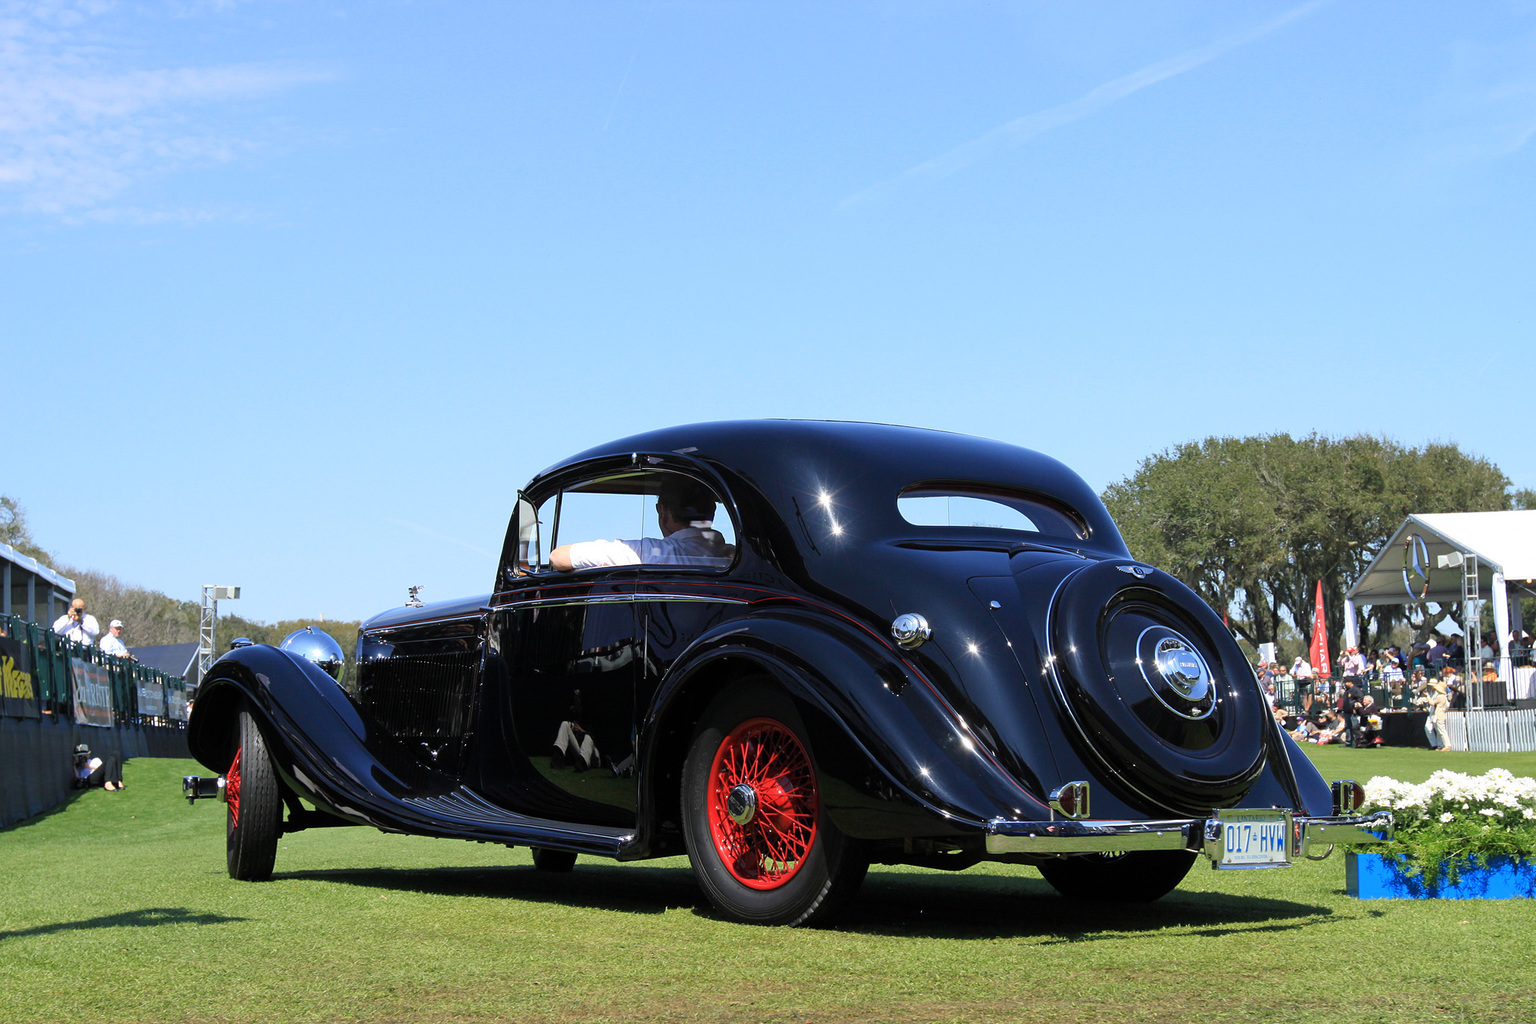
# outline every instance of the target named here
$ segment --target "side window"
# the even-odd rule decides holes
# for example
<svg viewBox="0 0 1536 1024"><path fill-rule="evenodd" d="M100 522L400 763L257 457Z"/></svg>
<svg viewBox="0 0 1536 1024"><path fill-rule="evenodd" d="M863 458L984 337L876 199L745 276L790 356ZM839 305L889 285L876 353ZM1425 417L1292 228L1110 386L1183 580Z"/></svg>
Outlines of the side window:
<svg viewBox="0 0 1536 1024"><path fill-rule="evenodd" d="M640 537L644 528L646 503L643 494L585 489L594 485L584 485L582 489L570 489L548 499L541 508L539 520L550 525L545 527L551 546L559 546L598 540L613 541Z"/></svg>
<svg viewBox="0 0 1536 1024"><path fill-rule="evenodd" d="M991 499L967 495L923 495L899 497L898 510L906 521L914 525L933 526L978 526L1017 530L1027 532L1040 532L1039 528L1029 516L1021 510Z"/></svg>
<svg viewBox="0 0 1536 1024"><path fill-rule="evenodd" d="M732 518L710 486L681 473L653 470L612 475L576 484L544 500L539 509L540 530L551 552L541 569L560 569L568 562L574 572L625 565L724 569L734 561L736 537Z"/></svg>
<svg viewBox="0 0 1536 1024"><path fill-rule="evenodd" d="M1043 499L1024 494L918 486L897 497L898 512L909 523L916 526L960 528L979 527L1086 540L1088 530L1076 514Z"/></svg>

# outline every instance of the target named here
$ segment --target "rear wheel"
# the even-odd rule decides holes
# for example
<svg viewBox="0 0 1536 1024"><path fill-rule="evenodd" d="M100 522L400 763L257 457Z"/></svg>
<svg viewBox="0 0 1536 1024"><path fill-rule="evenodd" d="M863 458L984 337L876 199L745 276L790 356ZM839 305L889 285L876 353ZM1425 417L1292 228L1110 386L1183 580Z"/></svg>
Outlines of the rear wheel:
<svg viewBox="0 0 1536 1024"><path fill-rule="evenodd" d="M239 712L236 754L226 776L227 825L226 836L228 874L233 878L250 881L268 880L272 876L281 824L282 800L273 763L257 723L248 710Z"/></svg>
<svg viewBox="0 0 1536 1024"><path fill-rule="evenodd" d="M1040 872L1058 892L1070 899L1088 902L1117 903L1143 903L1155 901L1174 889L1186 875L1198 854L1191 851L1142 851L1119 854L1088 854L1047 861L1039 865Z"/></svg>
<svg viewBox="0 0 1536 1024"><path fill-rule="evenodd" d="M756 681L732 689L711 703L690 747L682 782L684 836L696 878L714 905L726 915L746 923L798 925L826 919L836 912L861 884L868 864L857 845L839 832L827 816L802 724L792 702L779 690Z"/></svg>

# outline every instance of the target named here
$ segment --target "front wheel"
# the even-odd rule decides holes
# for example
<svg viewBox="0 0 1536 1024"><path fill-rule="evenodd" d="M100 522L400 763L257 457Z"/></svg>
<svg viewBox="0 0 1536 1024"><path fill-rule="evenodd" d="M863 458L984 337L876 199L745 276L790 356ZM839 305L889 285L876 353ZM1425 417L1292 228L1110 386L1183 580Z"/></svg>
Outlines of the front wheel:
<svg viewBox="0 0 1536 1024"><path fill-rule="evenodd" d="M798 925L828 919L855 892L868 866L857 845L840 833L827 816L801 722L793 704L781 691L762 683L748 683L725 692L710 705L692 742L683 772L682 797L685 842L696 877L713 904L723 913L744 923Z"/></svg>
<svg viewBox="0 0 1536 1024"><path fill-rule="evenodd" d="M1039 865L1040 873L1060 894L1074 900L1109 903L1143 903L1155 901L1174 889L1186 875L1198 855L1193 851L1176 850L1172 851L1140 851L1121 854L1083 854L1044 862Z"/></svg>
<svg viewBox="0 0 1536 1024"><path fill-rule="evenodd" d="M242 709L239 714L236 752L226 775L227 824L226 837L228 874L233 878L249 881L261 881L271 879L281 827L282 800L271 756L256 721L249 711Z"/></svg>

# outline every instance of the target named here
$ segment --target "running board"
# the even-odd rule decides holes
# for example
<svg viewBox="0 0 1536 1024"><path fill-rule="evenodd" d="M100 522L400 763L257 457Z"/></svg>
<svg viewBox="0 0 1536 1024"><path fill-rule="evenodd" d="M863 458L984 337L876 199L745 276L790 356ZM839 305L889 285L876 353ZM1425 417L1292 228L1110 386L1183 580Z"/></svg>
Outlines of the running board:
<svg viewBox="0 0 1536 1024"><path fill-rule="evenodd" d="M634 827L583 825L519 814L493 803L468 788L459 787L437 795L405 797L378 808L349 807L338 802L316 811L292 809L280 829L285 835L313 828L358 825L372 826L386 832L430 835L515 846L531 846L620 859L635 847L637 836ZM201 799L225 800L225 779L189 776L183 778L183 795L191 802Z"/></svg>

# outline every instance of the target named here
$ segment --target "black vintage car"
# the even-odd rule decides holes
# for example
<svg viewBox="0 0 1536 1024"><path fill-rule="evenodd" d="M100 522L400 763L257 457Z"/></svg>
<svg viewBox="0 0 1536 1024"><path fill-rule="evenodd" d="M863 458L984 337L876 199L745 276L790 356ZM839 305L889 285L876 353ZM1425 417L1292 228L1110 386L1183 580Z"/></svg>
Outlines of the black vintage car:
<svg viewBox="0 0 1536 1024"><path fill-rule="evenodd" d="M387 611L363 624L351 680L321 642L235 648L217 661L201 687L187 734L192 754L219 778L185 780L189 797L220 796L227 804L228 871L237 879L269 878L280 835L319 825L364 824L388 831L531 846L536 867L568 871L579 853L629 860L687 853L701 886L720 911L741 921L797 924L828 916L855 890L872 861L960 869L987 859L1029 863L1069 897L1152 900L1173 889L1200 855L1222 868L1278 867L1339 842L1367 842L1390 831L1390 817L1358 817L1359 786L1326 783L1276 724L1246 659L1216 614L1177 579L1133 559L1096 495L1068 468L1034 451L956 434L875 424L774 421L712 423L655 431L594 448L539 474L519 495L489 596Z"/></svg>

